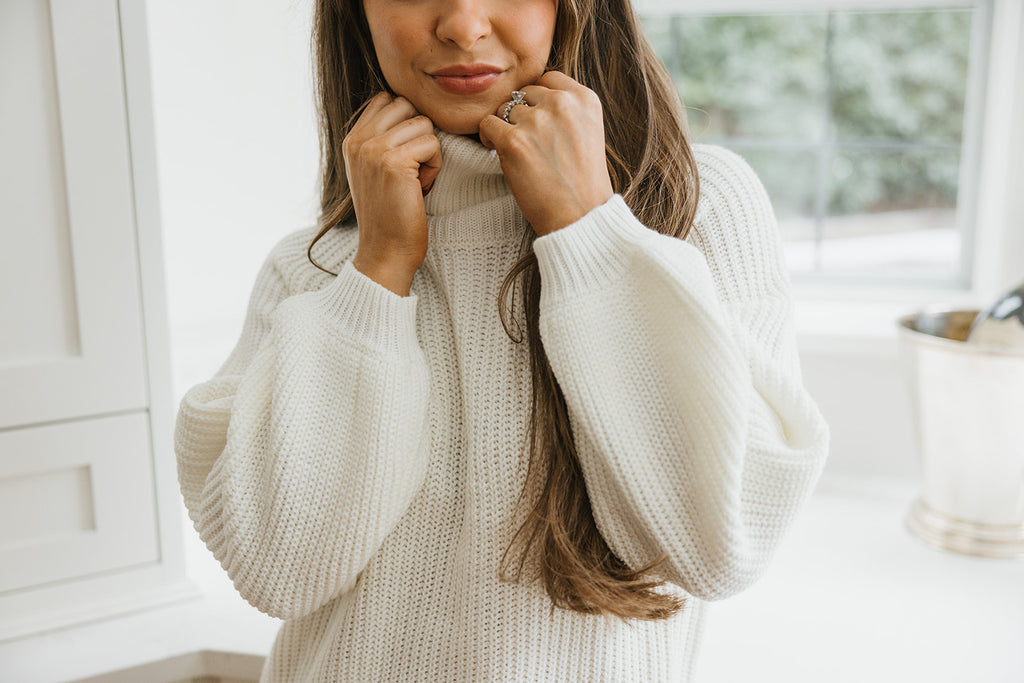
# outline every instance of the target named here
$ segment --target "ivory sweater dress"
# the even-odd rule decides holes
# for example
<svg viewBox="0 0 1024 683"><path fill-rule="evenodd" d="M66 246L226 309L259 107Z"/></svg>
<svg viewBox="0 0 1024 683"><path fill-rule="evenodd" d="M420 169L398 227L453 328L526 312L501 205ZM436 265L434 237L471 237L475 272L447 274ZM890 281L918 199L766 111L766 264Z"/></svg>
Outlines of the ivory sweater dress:
<svg viewBox="0 0 1024 683"><path fill-rule="evenodd" d="M601 533L616 556L634 568L667 551L664 589L689 599L683 612L666 621L630 622L555 609L540 583L499 582L499 560L521 518L512 514L526 475L531 388L526 344L514 344L501 325L495 301L503 278L516 260L526 223L502 174L497 155L470 138L440 132L443 168L426 200L430 247L404 298L355 271L356 226L335 227L316 244L313 257L338 277L317 270L305 256L315 228L297 231L280 240L259 271L238 345L213 378L189 389L180 404L174 439L181 489L192 522L243 598L261 611L284 620L262 674L262 681L498 681L692 681L706 603L739 593L759 578L814 487L827 457L828 427L802 384L792 322L790 286L769 201L758 179L740 157L719 147L695 146L702 191L695 224L686 241L659 234L641 224L618 194L577 222L534 241L542 282L540 329L545 349L565 397L592 508Z"/></svg>

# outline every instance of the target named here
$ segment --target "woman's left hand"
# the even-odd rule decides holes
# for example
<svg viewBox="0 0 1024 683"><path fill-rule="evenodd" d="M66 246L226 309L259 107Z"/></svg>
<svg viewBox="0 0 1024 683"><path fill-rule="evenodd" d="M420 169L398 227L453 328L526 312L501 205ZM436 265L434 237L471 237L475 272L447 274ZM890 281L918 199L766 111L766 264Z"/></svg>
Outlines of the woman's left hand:
<svg viewBox="0 0 1024 683"><path fill-rule="evenodd" d="M498 152L503 173L524 215L540 237L573 223L614 195L607 167L601 102L595 93L560 71L548 71L534 84L522 88L527 106L517 105L511 109L508 124L500 117L504 102L494 115L489 115L479 123L480 143Z"/></svg>

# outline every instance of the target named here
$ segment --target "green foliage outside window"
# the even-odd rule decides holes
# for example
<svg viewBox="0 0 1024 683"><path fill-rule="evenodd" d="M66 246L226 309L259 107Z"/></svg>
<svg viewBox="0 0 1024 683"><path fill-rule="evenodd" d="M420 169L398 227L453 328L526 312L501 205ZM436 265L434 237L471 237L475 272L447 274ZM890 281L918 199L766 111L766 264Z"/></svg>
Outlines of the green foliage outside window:
<svg viewBox="0 0 1024 683"><path fill-rule="evenodd" d="M956 207L972 18L971 9L897 12L846 12L762 15L644 17L645 32L675 80L688 112L694 141L724 144L747 157L767 186L780 216L815 216L820 227L827 217L913 209L951 209Z"/></svg>

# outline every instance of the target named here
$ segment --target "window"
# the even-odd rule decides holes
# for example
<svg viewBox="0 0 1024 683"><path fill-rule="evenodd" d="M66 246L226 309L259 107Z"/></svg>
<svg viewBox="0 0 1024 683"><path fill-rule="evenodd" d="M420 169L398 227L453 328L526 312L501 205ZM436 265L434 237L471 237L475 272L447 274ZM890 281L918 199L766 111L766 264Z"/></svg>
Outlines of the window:
<svg viewBox="0 0 1024 683"><path fill-rule="evenodd" d="M870 9L847 8L767 14L715 14L665 13L649 3L639 8L645 32L675 80L687 107L693 141L720 144L742 154L757 172L772 197L794 281L937 287L969 286L973 252L973 205L977 192L976 160L980 119L975 105L982 100L988 24L987 3L978 1L954 6Z"/></svg>

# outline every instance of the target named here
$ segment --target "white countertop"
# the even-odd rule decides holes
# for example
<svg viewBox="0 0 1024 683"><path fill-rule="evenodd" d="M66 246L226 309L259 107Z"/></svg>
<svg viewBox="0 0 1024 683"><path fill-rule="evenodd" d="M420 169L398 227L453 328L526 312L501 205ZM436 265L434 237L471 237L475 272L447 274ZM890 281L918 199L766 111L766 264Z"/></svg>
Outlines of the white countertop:
<svg viewBox="0 0 1024 683"><path fill-rule="evenodd" d="M917 683L1024 683L1024 561L983 559L933 550L908 533L902 520L916 491L910 484L889 483L875 488L853 487L834 479L822 482L763 579L740 595L710 605L698 667L699 683L735 683L745 681L784 681L788 683ZM228 579L188 525L187 568L206 598L0 644L0 681L39 682L69 681L198 650L266 654L281 623L248 606L234 591Z"/></svg>
<svg viewBox="0 0 1024 683"><path fill-rule="evenodd" d="M740 595L710 606L699 669L701 683L734 683L741 681L916 683L1024 683L1024 561L973 557L932 549L905 530L903 519L917 491L913 485L897 484L877 487L871 496L863 488L823 481L762 580Z"/></svg>

